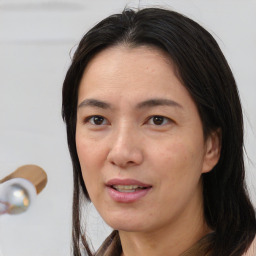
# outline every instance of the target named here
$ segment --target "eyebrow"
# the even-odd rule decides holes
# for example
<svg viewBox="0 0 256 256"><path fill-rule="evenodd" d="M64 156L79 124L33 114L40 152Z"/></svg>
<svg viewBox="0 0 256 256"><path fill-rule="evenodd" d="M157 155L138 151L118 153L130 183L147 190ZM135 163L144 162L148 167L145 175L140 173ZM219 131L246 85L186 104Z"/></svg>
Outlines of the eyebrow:
<svg viewBox="0 0 256 256"><path fill-rule="evenodd" d="M138 104L137 103L137 108L145 108L159 106L170 106L177 107L183 109L183 107L178 103L172 100L168 99L164 99L160 98L161 99L156 98L158 99L150 99L142 102Z"/></svg>
<svg viewBox="0 0 256 256"><path fill-rule="evenodd" d="M183 107L178 103L172 100L168 99L157 98L155 99L151 99L141 102L136 105L136 108L140 109L143 108L149 108L159 106L170 106L177 107L183 109ZM107 109L111 108L111 104L110 104L106 102L95 99L87 99L83 101L78 105L78 108L85 107L95 107L103 109Z"/></svg>
<svg viewBox="0 0 256 256"><path fill-rule="evenodd" d="M87 99L83 101L78 105L78 108L85 107L90 107L88 106L101 108L103 109L107 109L111 107L111 105L105 102L99 100L93 99Z"/></svg>

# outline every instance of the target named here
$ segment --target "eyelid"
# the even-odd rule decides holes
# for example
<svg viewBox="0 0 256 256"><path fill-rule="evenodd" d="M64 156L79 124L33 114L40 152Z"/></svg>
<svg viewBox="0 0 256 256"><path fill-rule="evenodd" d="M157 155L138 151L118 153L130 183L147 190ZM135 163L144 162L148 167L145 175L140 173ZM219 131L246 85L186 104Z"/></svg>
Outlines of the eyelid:
<svg viewBox="0 0 256 256"><path fill-rule="evenodd" d="M150 124L149 125L157 126L161 127L160 126L168 125L167 124L175 122L173 120L165 116L161 115L153 115L149 117L146 121L146 123ZM154 117L159 117L164 119L163 123L158 125L153 123L149 123L151 119L152 121Z"/></svg>
<svg viewBox="0 0 256 256"><path fill-rule="evenodd" d="M99 127L104 125L108 125L109 123L109 122L104 116L100 115L91 115L87 117L84 119L84 124L89 123L91 125L95 126L99 126ZM94 117L99 117L104 119L103 123L101 124L96 124L92 122L91 123L92 118L96 118Z"/></svg>
<svg viewBox="0 0 256 256"><path fill-rule="evenodd" d="M146 124L158 127L164 126L174 122L173 120L165 116L161 115L152 115L148 117L144 123L145 124ZM105 125L109 125L111 123L108 120L108 119L101 115L99 115L95 114L97 115L92 115L85 117L83 122L84 124L88 124L89 122L89 125L100 127ZM156 118L154 117L158 117L163 119L163 123L159 124L157 124L153 122L153 118ZM93 118L97 118L96 117L102 118L103 120L103 122L99 124L94 123L94 122Z"/></svg>

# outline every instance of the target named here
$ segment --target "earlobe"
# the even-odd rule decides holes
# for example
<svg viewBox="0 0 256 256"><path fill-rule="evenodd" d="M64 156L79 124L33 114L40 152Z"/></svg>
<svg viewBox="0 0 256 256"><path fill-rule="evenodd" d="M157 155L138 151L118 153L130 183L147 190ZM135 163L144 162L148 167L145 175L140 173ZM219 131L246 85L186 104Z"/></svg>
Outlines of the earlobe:
<svg viewBox="0 0 256 256"><path fill-rule="evenodd" d="M205 151L204 162L202 170L202 173L206 173L211 171L218 162L220 157L221 147L221 130L220 128L216 130L210 133L210 134L206 140L205 145L206 150Z"/></svg>

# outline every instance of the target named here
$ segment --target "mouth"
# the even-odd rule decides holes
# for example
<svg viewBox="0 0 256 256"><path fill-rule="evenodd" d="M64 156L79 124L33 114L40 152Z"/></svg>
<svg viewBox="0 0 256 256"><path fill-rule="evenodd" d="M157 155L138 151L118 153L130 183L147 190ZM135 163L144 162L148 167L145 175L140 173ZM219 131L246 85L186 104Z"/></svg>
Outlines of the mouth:
<svg viewBox="0 0 256 256"><path fill-rule="evenodd" d="M118 192L127 193L131 193L141 190L147 189L150 187L146 187L135 185L112 185L111 188L112 188L118 191Z"/></svg>
<svg viewBox="0 0 256 256"><path fill-rule="evenodd" d="M109 181L108 181L106 185L108 190L109 196L115 201L121 203L131 203L137 201L148 194L151 190L152 189L152 185L146 184L136 180L132 179L123 179L125 180L119 179L113 179Z"/></svg>

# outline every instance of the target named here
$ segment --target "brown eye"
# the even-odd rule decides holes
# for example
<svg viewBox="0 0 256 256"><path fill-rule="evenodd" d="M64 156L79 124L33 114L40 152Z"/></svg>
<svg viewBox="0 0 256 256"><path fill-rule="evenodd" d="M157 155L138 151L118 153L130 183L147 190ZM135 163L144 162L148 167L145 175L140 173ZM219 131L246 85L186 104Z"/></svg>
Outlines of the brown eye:
<svg viewBox="0 0 256 256"><path fill-rule="evenodd" d="M170 119L163 116L161 116L155 115L157 116L152 116L148 121L149 124L159 126L167 124L170 120Z"/></svg>
<svg viewBox="0 0 256 256"><path fill-rule="evenodd" d="M98 115L90 117L88 121L92 124L95 125L102 125L106 124L106 121L104 117L100 116L96 116Z"/></svg>
<svg viewBox="0 0 256 256"><path fill-rule="evenodd" d="M154 116L152 121L154 121L152 122L156 125L162 125L164 120L164 117L160 116Z"/></svg>

